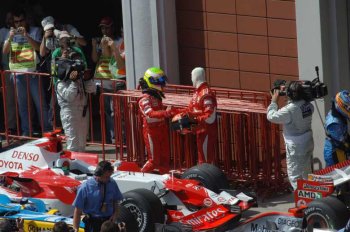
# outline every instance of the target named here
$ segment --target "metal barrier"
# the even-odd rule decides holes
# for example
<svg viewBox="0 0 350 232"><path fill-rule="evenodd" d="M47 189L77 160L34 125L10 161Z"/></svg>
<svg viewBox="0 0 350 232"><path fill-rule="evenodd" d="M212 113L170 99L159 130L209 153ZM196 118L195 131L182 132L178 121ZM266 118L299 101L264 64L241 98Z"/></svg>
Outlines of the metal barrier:
<svg viewBox="0 0 350 232"><path fill-rule="evenodd" d="M45 73L27 72L18 72L6 70L1 72L1 87L3 100L4 112L4 131L0 133L2 135L6 137L8 143L10 138L33 138L33 133L34 131L33 120L35 124L35 119L39 120L40 131L41 135L45 130L51 129L53 128L45 128L48 124L48 118L44 119L49 115L44 116L44 112L43 109L45 106L48 111L48 105L46 105L46 100L44 91L43 86L43 78L47 78L51 76ZM25 78L25 90L26 100L25 104L31 107L27 107L26 112L22 113L27 113L28 133L24 135L20 128L21 128L21 123L19 115L20 110L18 100L18 96L17 92L19 87L17 81L20 78ZM11 130L8 126L7 109L8 109L7 102L7 98L13 98L15 103L16 127L15 131ZM14 96L8 96L6 88L6 82L5 78L11 78L11 82L13 79L14 92ZM36 77L38 80L38 84L37 88L38 92L38 96L33 96L37 98L32 100L32 96L30 86L31 82L36 81ZM32 101L39 110L33 111L32 106ZM21 89L19 90L23 90L22 83L19 82ZM36 114L37 117L33 116Z"/></svg>
<svg viewBox="0 0 350 232"><path fill-rule="evenodd" d="M219 136L217 145L218 149L216 156L218 161L217 165L221 167L226 173L230 179L237 183L242 183L248 185L257 189L261 186L271 189L276 188L280 188L285 176L281 171L280 144L280 138L279 127L268 122L266 118L266 108L264 104L252 102L247 100L240 100L221 97L218 100L218 131ZM138 100L141 96L141 92L136 90L121 91L117 94L102 94L101 99L106 96L112 97L114 102L116 137L115 147L117 152L115 158L128 161L137 161L141 167L146 160L145 151L142 133L142 122L138 107ZM171 169L184 170L196 164L196 144L195 135L190 134L182 135L173 131L164 132L164 136L169 135L171 146ZM164 106L183 107L187 106L192 96L187 94L170 93L166 92L166 98L163 100ZM103 157L105 157L104 144L103 146ZM261 94L262 98L267 95ZM99 110L103 112L103 107ZM123 133L125 137L123 143ZM121 125L124 121L124 127ZM241 94L238 96L245 96Z"/></svg>
<svg viewBox="0 0 350 232"><path fill-rule="evenodd" d="M270 97L268 93L218 88L213 88L218 98L218 139L216 159L216 164L224 170L230 179L237 183L251 186L257 189L263 187L267 189L279 189L284 180L281 164L280 134L279 127L270 123L266 119L266 108L269 103ZM106 158L106 147L115 147L115 159L138 162L142 166L146 159L142 131L142 123L137 102L141 95L141 91L118 91L117 82L124 82L115 79L113 91L105 93L102 87L99 98L100 108L98 112L101 116L100 126L101 140L94 140L95 131L92 125L95 120L92 116L96 107L89 98L90 112L90 144L102 146L103 158ZM169 131L171 147L171 168L181 170L186 169L196 164L196 136L191 134L183 135L173 131ZM189 86L168 85L166 89L166 98L162 102L167 106L186 107L190 101L194 88ZM115 141L109 144L106 143L106 130L104 98L108 97L112 99ZM42 78L48 78L49 74L39 73L26 73L3 71L1 75L1 82L5 83L5 73L11 73L15 76L19 74L32 75L39 79L39 95L41 100L43 95L41 91ZM13 138L23 138L20 134L20 120L18 112L18 105L16 104L16 112L17 130L15 134L10 134L6 122L5 131L0 134L5 135L6 139ZM3 97L5 122L7 121L6 114L6 89L3 84L1 90ZM33 138L33 130L32 121L28 120L29 134L26 138ZM40 124L43 129L42 103L40 99ZM53 129L56 129L56 118L54 113L53 118ZM56 98L53 88L50 96ZM28 106L28 114L31 115L31 108ZM53 100L53 110L57 102ZM27 81L27 96L29 88ZM29 96L27 104L30 105ZM18 96L14 96L16 102ZM102 85L105 80L101 79Z"/></svg>

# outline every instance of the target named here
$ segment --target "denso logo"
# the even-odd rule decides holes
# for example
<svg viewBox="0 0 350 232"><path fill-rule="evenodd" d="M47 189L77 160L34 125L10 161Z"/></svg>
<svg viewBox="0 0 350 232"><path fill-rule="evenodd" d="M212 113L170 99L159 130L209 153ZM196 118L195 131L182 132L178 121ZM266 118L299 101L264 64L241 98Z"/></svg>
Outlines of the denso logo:
<svg viewBox="0 0 350 232"><path fill-rule="evenodd" d="M185 224L189 224L193 226L198 226L203 224L203 223L212 221L220 218L224 216L225 212L223 209L219 208L209 211L205 213L194 218L190 219L186 221L180 220L180 222Z"/></svg>
<svg viewBox="0 0 350 232"><path fill-rule="evenodd" d="M317 186L311 185L307 183L305 183L304 185L303 183L303 188L306 189L318 191L322 191L327 192L330 190L329 187L323 186Z"/></svg>
<svg viewBox="0 0 350 232"><path fill-rule="evenodd" d="M25 160L30 161L38 161L39 157L39 155L37 154L30 153L19 151L19 152L17 151L13 151L13 153L11 157L17 159Z"/></svg>

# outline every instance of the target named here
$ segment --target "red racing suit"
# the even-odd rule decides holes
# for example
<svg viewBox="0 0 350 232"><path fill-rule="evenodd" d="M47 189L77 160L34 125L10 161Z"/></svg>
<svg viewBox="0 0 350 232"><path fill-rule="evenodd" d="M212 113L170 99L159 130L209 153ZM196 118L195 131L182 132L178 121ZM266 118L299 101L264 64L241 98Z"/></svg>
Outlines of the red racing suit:
<svg viewBox="0 0 350 232"><path fill-rule="evenodd" d="M154 168L162 168L169 169L170 157L169 132L167 121L165 119L172 116L171 111L165 111L161 100L155 97L145 93L139 101L138 103L142 114L143 122L143 132L144 142L146 146L148 158L148 161L154 164Z"/></svg>
<svg viewBox="0 0 350 232"><path fill-rule="evenodd" d="M198 159L198 163L214 163L215 151L217 144L217 128L216 115L217 103L215 95L210 89L207 83L204 82L196 89L191 101L187 109L187 112L191 118L192 117L198 121L198 124L195 128L196 137L197 143Z"/></svg>

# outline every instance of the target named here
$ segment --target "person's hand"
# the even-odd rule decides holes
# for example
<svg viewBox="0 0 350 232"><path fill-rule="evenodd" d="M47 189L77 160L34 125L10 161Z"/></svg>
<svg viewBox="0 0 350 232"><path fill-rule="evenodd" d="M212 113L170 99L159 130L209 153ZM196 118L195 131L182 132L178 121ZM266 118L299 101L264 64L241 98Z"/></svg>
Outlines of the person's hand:
<svg viewBox="0 0 350 232"><path fill-rule="evenodd" d="M49 29L45 31L44 34L44 38L46 39L52 37L53 37L54 33L53 34L53 29Z"/></svg>
<svg viewBox="0 0 350 232"><path fill-rule="evenodd" d="M75 70L71 72L69 78L71 79L69 80L75 81L78 77L78 71Z"/></svg>
<svg viewBox="0 0 350 232"><path fill-rule="evenodd" d="M118 227L120 232L126 232L126 226L125 222L120 222L119 224L118 222Z"/></svg>
<svg viewBox="0 0 350 232"><path fill-rule="evenodd" d="M272 97L271 101L277 103L279 98L279 94L280 90L279 89L275 89L274 89L272 94L271 92L271 97Z"/></svg>
<svg viewBox="0 0 350 232"><path fill-rule="evenodd" d="M92 38L92 47L96 47L97 45L97 39L96 38Z"/></svg>
<svg viewBox="0 0 350 232"><path fill-rule="evenodd" d="M108 45L110 38L108 36L103 36L101 40L101 46L105 47L110 45Z"/></svg>
<svg viewBox="0 0 350 232"><path fill-rule="evenodd" d="M17 218L16 221L16 225L19 230L19 231L23 231L24 227L23 229L24 223L24 219L22 218Z"/></svg>
<svg viewBox="0 0 350 232"><path fill-rule="evenodd" d="M16 32L16 29L13 27L10 28L9 37L10 42L13 38Z"/></svg>

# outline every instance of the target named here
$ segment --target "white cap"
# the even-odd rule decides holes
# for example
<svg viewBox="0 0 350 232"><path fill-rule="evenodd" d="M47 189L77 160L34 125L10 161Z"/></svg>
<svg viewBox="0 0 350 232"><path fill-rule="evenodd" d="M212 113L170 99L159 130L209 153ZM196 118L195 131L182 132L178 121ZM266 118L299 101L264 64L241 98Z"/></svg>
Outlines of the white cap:
<svg viewBox="0 0 350 232"><path fill-rule="evenodd" d="M44 30L45 31L50 30L48 29L54 28L54 18L52 16L48 16L44 18L41 22L42 26Z"/></svg>
<svg viewBox="0 0 350 232"><path fill-rule="evenodd" d="M58 37L59 39L67 37L67 38L71 37L69 33L66 31L60 31L62 32L58 33Z"/></svg>

